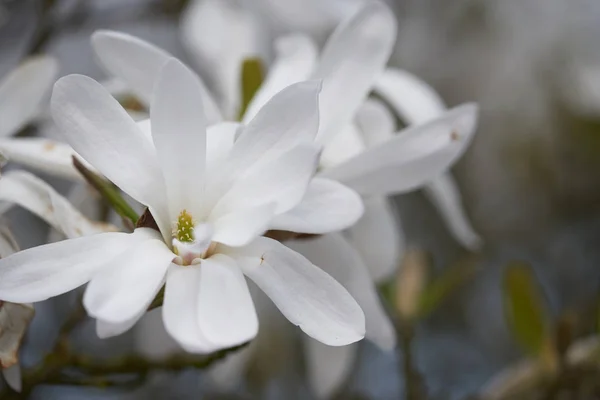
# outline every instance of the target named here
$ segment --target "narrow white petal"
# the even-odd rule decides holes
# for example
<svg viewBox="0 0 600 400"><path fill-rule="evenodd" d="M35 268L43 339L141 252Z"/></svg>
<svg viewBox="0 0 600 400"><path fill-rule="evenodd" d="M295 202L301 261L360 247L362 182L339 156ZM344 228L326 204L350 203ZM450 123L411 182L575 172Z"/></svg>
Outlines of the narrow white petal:
<svg viewBox="0 0 600 400"><path fill-rule="evenodd" d="M283 37L276 40L275 45L276 54L274 63L270 66L268 74L265 80L262 84L250 103L243 117L243 122L246 123L252 119L257 113L274 95L290 85L308 79L315 66L317 55L317 51L316 44L307 36L295 34Z"/></svg>
<svg viewBox="0 0 600 400"><path fill-rule="evenodd" d="M219 348L225 348L241 344L255 337L258 331L258 320L245 278L242 272L232 259L222 254L218 254L202 261L200 268L200 278L198 304L198 323L203 336L209 341Z"/></svg>
<svg viewBox="0 0 600 400"><path fill-rule="evenodd" d="M335 347L325 345L313 339L306 337L303 342L306 355L307 369L307 376L311 389L318 399L328 399L332 397L341 386L349 377L354 365L358 350L357 345L353 344Z"/></svg>
<svg viewBox="0 0 600 400"><path fill-rule="evenodd" d="M476 250L482 245L482 240L474 230L469 221L462 206L462 202L459 190L450 174L446 173L437 178L425 187L425 192L438 209L454 237L465 247L471 250Z"/></svg>
<svg viewBox="0 0 600 400"><path fill-rule="evenodd" d="M6 76L0 83L0 137L12 135L31 121L37 114L44 99L55 79L58 71L57 61L47 56L38 56L29 59Z"/></svg>
<svg viewBox="0 0 600 400"><path fill-rule="evenodd" d="M406 192L417 188L435 179L452 165L465 151L475 131L477 115L477 107L471 103L452 109L440 117L424 124L410 127L400 133L390 141L368 149L363 153L342 164L323 172L322 176L341 181L363 195L380 195Z"/></svg>
<svg viewBox="0 0 600 400"><path fill-rule="evenodd" d="M367 99L361 106L358 111L356 117L356 122L359 129L362 133L366 146L370 147L382 144L393 138L396 124L395 118L386 105L379 100L373 99Z"/></svg>
<svg viewBox="0 0 600 400"><path fill-rule="evenodd" d="M362 217L346 232L352 245L360 254L370 272L372 279L378 283L385 281L396 271L405 246L403 233L399 222L396 217L394 210L387 199L379 197L364 199L365 212Z"/></svg>
<svg viewBox="0 0 600 400"><path fill-rule="evenodd" d="M376 288L367 268L357 251L351 247L347 241L339 234L333 233L310 239L289 241L289 247L305 256L316 265L322 265L325 271L345 287L358 303L364 312L366 320L366 338L372 341L385 350L391 350L395 345L396 339L395 330L379 298Z"/></svg>
<svg viewBox="0 0 600 400"><path fill-rule="evenodd" d="M171 220L175 220L180 211L186 209L194 215L198 215L201 211L198 207L203 194L206 153L206 133L207 123L204 115L200 84L198 77L178 60L171 58L164 66L158 77L150 110L152 136L166 185L169 209Z"/></svg>
<svg viewBox="0 0 600 400"><path fill-rule="evenodd" d="M187 351L193 353L207 353L214 350L215 346L204 338L201 333L198 317L198 299L201 275L200 265L184 266L179 266L173 265L168 269L163 306L162 310L163 322L168 333Z"/></svg>
<svg viewBox="0 0 600 400"><path fill-rule="evenodd" d="M363 212L363 202L357 193L338 182L324 178L313 178L302 200L298 205L286 213L276 216L269 225L271 229L275 229L301 233L320 234L341 230L353 225L361 216Z"/></svg>
<svg viewBox="0 0 600 400"><path fill-rule="evenodd" d="M242 126L241 124L230 122L224 122L207 127L206 146L206 164L209 169L217 164L224 159L232 148L235 141L236 134Z"/></svg>
<svg viewBox="0 0 600 400"><path fill-rule="evenodd" d="M155 215L158 220L165 217L161 214L166 212L165 190L161 172L154 148L133 120L114 98L98 83L90 78L79 75L71 75L60 79L55 85L51 103L54 120L74 150L95 167L105 176L137 201L152 208L161 215Z"/></svg>
<svg viewBox="0 0 600 400"><path fill-rule="evenodd" d="M241 67L244 60L250 58L259 57L264 51L267 42L262 36L265 29L253 15L238 5L236 0L193 0L184 12L181 22L182 43L191 56L192 60L201 73L205 75L221 99L222 110L227 118L233 118L239 111L241 100Z"/></svg>
<svg viewBox="0 0 600 400"><path fill-rule="evenodd" d="M95 32L92 36L92 45L100 62L105 68L109 74L125 82L146 105L150 105L153 94L154 86L163 66L172 56L167 52L139 38L120 32L101 30ZM219 110L203 82L200 82L202 96L206 115L209 123L216 123L222 120Z"/></svg>
<svg viewBox="0 0 600 400"><path fill-rule="evenodd" d="M144 308L140 313L133 317L125 321L116 323L105 321L98 319L96 321L96 334L100 339L104 339L120 335L126 332L132 328L144 314L146 311Z"/></svg>
<svg viewBox="0 0 600 400"><path fill-rule="evenodd" d="M392 12L387 6L379 2L366 2L353 16L338 26L327 42L322 52L321 59L312 77L323 80L323 89L320 95L321 118L319 130L319 139L321 143L325 143L351 121L360 106L365 100L378 76L384 69L392 50L396 37L396 22Z"/></svg>
<svg viewBox="0 0 600 400"><path fill-rule="evenodd" d="M0 260L0 298L6 301L21 303L42 301L54 296L65 293L82 285L87 282L108 262L123 252L135 242L134 236L124 233L118 233L110 232L58 242L37 247L22 251Z"/></svg>
<svg viewBox="0 0 600 400"><path fill-rule="evenodd" d="M159 233L155 231L154 235L155 239L150 239L133 247L120 256L109 263L93 277L86 289L83 302L88 314L101 320L111 323L123 323L139 314L146 309L163 284L167 269L175 256L162 240ZM152 230L147 227L140 229Z"/></svg>
<svg viewBox="0 0 600 400"><path fill-rule="evenodd" d="M22 388L21 368L19 362L7 368L2 370L2 373L5 381L11 389L19 393L21 392Z"/></svg>
<svg viewBox="0 0 600 400"><path fill-rule="evenodd" d="M324 149L321 156L320 165L322 169L329 169L349 160L365 151L366 145L362 133L355 123L351 123L342 129L335 135L324 145Z"/></svg>
<svg viewBox="0 0 600 400"><path fill-rule="evenodd" d="M43 138L28 138L12 138L0 139L0 152L11 161L36 170L62 178L73 180L83 181L81 174L74 168L72 156L76 154L71 147L63 143Z"/></svg>
<svg viewBox="0 0 600 400"><path fill-rule="evenodd" d="M234 176L258 162L265 162L272 159L302 143L308 143L312 144L318 130L319 120L318 94L322 85L314 80L291 85L275 95L258 113L241 133L235 143L230 155L228 169L225 173L229 176Z"/></svg>
<svg viewBox="0 0 600 400"><path fill-rule="evenodd" d="M37 215L68 238L74 238L101 232L116 231L116 227L108 224L94 222L88 219L65 198L54 190L51 186L28 172L22 171L9 171L0 178L0 200L18 205Z"/></svg>
<svg viewBox="0 0 600 400"><path fill-rule="evenodd" d="M265 292L289 321L298 326L308 335L326 344L334 346L346 345L363 339L365 331L365 317L360 307L344 287L329 275L302 256L277 241L261 236L245 248L230 248L226 250L242 268L243 272Z"/></svg>
<svg viewBox="0 0 600 400"><path fill-rule="evenodd" d="M446 108L443 101L434 89L421 79L406 71L394 68L388 68L384 72L378 79L375 85L374 90L390 103L400 117L409 125L423 122L434 118L443 113Z"/></svg>
<svg viewBox="0 0 600 400"><path fill-rule="evenodd" d="M278 214L288 211L298 204L302 199L317 167L319 150L315 145L298 145L270 162L264 162L251 169L244 174L240 174L231 187L216 204L208 220L215 220L227 214L234 212L239 209L246 209L271 203L275 205L274 213Z"/></svg>
<svg viewBox="0 0 600 400"><path fill-rule="evenodd" d="M275 203L268 203L260 206L235 210L218 218L214 222L214 233L211 238L213 241L236 247L245 245L257 237L263 234L268 228L270 222L275 214Z"/></svg>

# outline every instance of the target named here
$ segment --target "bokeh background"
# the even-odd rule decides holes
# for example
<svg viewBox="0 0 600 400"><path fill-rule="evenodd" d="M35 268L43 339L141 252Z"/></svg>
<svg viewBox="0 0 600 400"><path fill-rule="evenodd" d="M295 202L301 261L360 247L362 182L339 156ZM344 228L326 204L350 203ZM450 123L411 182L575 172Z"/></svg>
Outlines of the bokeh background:
<svg viewBox="0 0 600 400"><path fill-rule="evenodd" d="M480 123L473 144L452 171L460 187L466 212L485 244L476 257L477 272L417 326L414 342L415 361L432 399L464 399L476 392L497 372L524 356L505 323L501 282L505 266L514 259L529 262L555 316L574 315L574 335L583 335L594 324L600 289L600 2L593 0L388 0L399 22L398 40L390 64L411 71L432 85L449 106L475 100L481 107ZM186 2L173 0L0 0L0 77L33 51L52 54L60 61L60 74L81 73L99 80L105 76L94 60L88 37L96 29L107 28L131 33L164 48L185 61L191 61L180 40L179 21ZM155 374L143 387L120 390L55 387L38 388L32 396L37 399L155 398L159 399L219 398L311 399L311 395L303 379L303 361L293 329L289 333L266 344L265 354L253 363L254 371L235 393L218 393L205 374L191 370L176 374ZM469 257L450 235L435 208L420 191L394 198L408 245L431 254L433 275L442 274L448 267ZM364 341L351 378L338 398L399 399L405 394L399 354L386 354ZM23 364L32 366L51 343L57 324L71 304L70 296L63 296L39 307L23 356ZM293 12L273 15L276 31L308 30L322 41L345 13L317 11L313 26L296 26ZM8 217L23 248L44 242L47 226L23 211L13 210ZM101 341L96 339L91 325L79 335L82 350L104 355L127 351L134 347L132 335ZM341 0L294 1L304 7ZM47 178L63 191L68 183Z"/></svg>

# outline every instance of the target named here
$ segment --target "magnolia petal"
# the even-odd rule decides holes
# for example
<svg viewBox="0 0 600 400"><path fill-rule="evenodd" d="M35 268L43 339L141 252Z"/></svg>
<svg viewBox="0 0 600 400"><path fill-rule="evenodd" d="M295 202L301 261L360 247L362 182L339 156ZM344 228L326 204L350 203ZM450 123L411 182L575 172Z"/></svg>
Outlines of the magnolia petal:
<svg viewBox="0 0 600 400"><path fill-rule="evenodd" d="M141 101L148 105L152 102L154 86L164 65L172 56L167 52L152 44L131 35L120 32L101 30L95 32L91 37L92 46L100 62L104 66L108 73L126 83ZM202 81L200 81L200 88L206 116L210 124L219 122L223 119L211 95Z"/></svg>
<svg viewBox="0 0 600 400"><path fill-rule="evenodd" d="M352 247L358 251L369 270L372 278L376 283L383 282L391 277L398 267L405 246L403 233L394 211L387 199L379 197L364 199L365 212L358 222L349 228L346 232Z"/></svg>
<svg viewBox="0 0 600 400"><path fill-rule="evenodd" d="M363 202L357 193L338 182L324 178L313 178L309 184L308 188L300 204L283 214L276 216L269 225L271 229L282 230L301 233L320 234L341 230L353 225L361 216L363 212Z"/></svg>
<svg viewBox="0 0 600 400"><path fill-rule="evenodd" d="M28 138L14 138L0 139L0 153L11 161L39 171L59 177L71 180L83 181L83 176L73 167L73 156L76 154L70 146L56 141L42 138Z"/></svg>
<svg viewBox="0 0 600 400"><path fill-rule="evenodd" d="M176 220L178 214L185 209L196 215L201 214L201 200L203 195L206 153L206 131L207 123L203 111L203 105L199 80L196 75L175 58L171 58L164 66L158 77L150 110L152 136L166 185L168 202L171 222Z"/></svg>
<svg viewBox="0 0 600 400"><path fill-rule="evenodd" d="M338 180L363 195L381 195L406 192L417 188L435 179L452 165L465 151L475 131L477 115L477 107L473 104L466 104L453 109L436 119L426 123L408 128L386 143L368 149L363 153L342 164L323 172L322 176Z"/></svg>
<svg viewBox="0 0 600 400"><path fill-rule="evenodd" d="M318 399L330 399L335 393L349 377L351 372L358 352L357 345L353 344L335 347L325 345L309 337L305 337L303 342L306 355L307 369L307 376L311 389Z"/></svg>
<svg viewBox="0 0 600 400"><path fill-rule="evenodd" d="M10 388L19 393L21 393L22 389L22 382L21 369L20 364L17 363L9 367L2 370L2 374L5 381Z"/></svg>
<svg viewBox="0 0 600 400"><path fill-rule="evenodd" d="M323 80L323 89L319 97L321 116L318 138L321 143L325 143L351 121L360 106L369 94L377 77L384 69L393 48L396 37L396 21L392 12L385 4L378 2L367 2L353 15L338 26L325 45L321 55L321 59L313 74L313 78Z"/></svg>
<svg viewBox="0 0 600 400"><path fill-rule="evenodd" d="M220 253L202 261L200 268L200 275L198 305L198 323L203 336L209 341L219 348L226 348L241 344L255 337L258 331L258 318L243 273L231 258Z"/></svg>
<svg viewBox="0 0 600 400"><path fill-rule="evenodd" d="M325 170L336 166L360 154L365 151L366 146L362 136L363 136L359 129L355 123L350 123L337 134L332 137L324 146L320 162L321 168Z"/></svg>
<svg viewBox="0 0 600 400"><path fill-rule="evenodd" d="M178 343L185 350L192 353L207 353L215 349L214 345L206 340L202 335L198 318L198 298L201 275L201 265L181 266L173 265L168 269L162 313L164 325L167 331Z"/></svg>
<svg viewBox="0 0 600 400"><path fill-rule="evenodd" d="M362 134L366 147L370 147L382 144L393 138L396 124L394 115L389 110L385 104L379 100L369 98L365 101L358 110L356 117L356 123Z"/></svg>
<svg viewBox="0 0 600 400"><path fill-rule="evenodd" d="M214 223L214 233L211 239L216 242L235 247L246 245L255 238L261 235L268 229L269 223L273 218L275 211L275 203L268 203L260 206L235 210L228 214L219 217Z"/></svg>
<svg viewBox="0 0 600 400"><path fill-rule="evenodd" d="M388 68L380 75L375 84L374 90L387 101L388 101L402 119L409 125L420 123L434 118L443 113L446 108L443 101L435 90L425 82L414 75L406 71L394 68Z"/></svg>
<svg viewBox="0 0 600 400"><path fill-rule="evenodd" d="M317 51L316 44L307 36L295 34L283 37L276 40L275 45L276 57L274 62L269 69L269 73L250 103L243 117L243 122L246 123L256 116L257 112L277 93L292 84L306 80L310 75L314 69L317 58Z"/></svg>
<svg viewBox="0 0 600 400"><path fill-rule="evenodd" d="M239 111L241 104L241 66L245 59L258 57L263 54L266 41L262 37L264 28L254 16L243 8L239 6L235 0L196 0L191 2L183 14L181 22L181 36L183 44L201 73L208 78L221 99L222 108L227 118L233 118Z"/></svg>
<svg viewBox="0 0 600 400"><path fill-rule="evenodd" d="M120 335L126 332L132 328L145 313L147 309L143 309L142 311L133 317L125 321L116 323L105 321L98 319L96 321L96 334L100 339L104 339Z"/></svg>
<svg viewBox="0 0 600 400"><path fill-rule="evenodd" d="M46 95L50 90L58 72L58 65L55 59L47 56L39 56L30 58L0 81L0 137L8 136L16 133L35 118Z"/></svg>
<svg viewBox="0 0 600 400"><path fill-rule="evenodd" d="M425 187L425 192L438 209L454 237L458 240L460 244L470 250L476 250L480 248L482 244L482 240L472 227L464 210L460 193L451 175L449 174L443 174L437 178Z"/></svg>
<svg viewBox="0 0 600 400"><path fill-rule="evenodd" d="M391 350L395 346L396 340L395 330L380 300L375 286L367 268L357 251L351 247L347 241L339 233L332 233L315 238L289 241L288 246L304 256L317 265L322 265L325 271L330 274L337 281L343 285L358 303L364 312L366 320L366 338L372 341L385 350Z"/></svg>
<svg viewBox="0 0 600 400"><path fill-rule="evenodd" d="M266 162L275 158L299 144L312 144L318 130L319 120L318 94L320 90L321 84L315 81L310 81L292 84L271 98L241 133L235 143L230 156L227 174L231 177L236 175L258 162Z"/></svg>
<svg viewBox="0 0 600 400"><path fill-rule="evenodd" d="M326 344L334 346L342 346L363 339L365 330L365 317L360 307L344 287L329 275L302 256L277 241L261 236L244 248L231 248L225 249L236 261L246 275L256 283L258 287L266 293L289 321L298 326L308 335Z"/></svg>
<svg viewBox="0 0 600 400"><path fill-rule="evenodd" d="M126 233L110 232L90 236L72 239L36 247L19 252L0 260L0 298L4 300L18 303L37 302L65 293L82 285L90 280L102 267L137 242L135 236Z"/></svg>
<svg viewBox="0 0 600 400"><path fill-rule="evenodd" d="M0 178L0 201L6 201L20 206L37 215L68 238L74 238L101 232L118 230L114 226L90 221L65 198L54 190L51 186L28 172L22 171L9 171Z"/></svg>
<svg viewBox="0 0 600 400"><path fill-rule="evenodd" d="M160 168L154 148L133 120L114 98L98 83L90 78L79 75L70 75L59 80L55 85L51 103L54 120L74 150L94 166L105 176L133 198L159 213L158 218L165 218L166 204L164 185Z"/></svg>
<svg viewBox="0 0 600 400"><path fill-rule="evenodd" d="M261 163L238 177L229 190L225 193L212 210L209 220L216 220L220 217L240 209L246 209L271 203L275 205L274 213L278 214L288 211L298 204L302 199L317 167L319 153L319 149L313 145L306 145L302 144L295 147L270 162Z"/></svg>
<svg viewBox="0 0 600 400"><path fill-rule="evenodd" d="M111 323L123 323L138 315L147 308L156 294L162 286L167 269L175 257L171 250L165 245L159 233L149 228L139 228L137 233L141 230L150 231L143 234L150 237L145 241L130 249L117 258L113 260L100 272L92 278L85 291L83 303L88 313L95 318Z"/></svg>
<svg viewBox="0 0 600 400"><path fill-rule="evenodd" d="M237 132L241 129L242 125L238 123L228 122L218 123L207 128L206 145L206 164L209 169L223 159L229 152L233 146Z"/></svg>

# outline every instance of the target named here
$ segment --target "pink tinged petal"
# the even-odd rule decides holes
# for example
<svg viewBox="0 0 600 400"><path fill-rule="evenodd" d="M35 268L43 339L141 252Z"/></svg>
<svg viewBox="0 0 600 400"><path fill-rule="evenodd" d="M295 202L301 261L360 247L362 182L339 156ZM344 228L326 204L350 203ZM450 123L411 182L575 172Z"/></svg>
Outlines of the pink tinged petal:
<svg viewBox="0 0 600 400"><path fill-rule="evenodd" d="M450 174L443 174L425 187L425 192L438 209L454 237L458 240L460 244L470 250L476 250L480 248L482 244L482 240L472 227L462 206L462 201L460 193L455 182Z"/></svg>
<svg viewBox="0 0 600 400"><path fill-rule="evenodd" d="M239 111L241 104L241 67L244 59L258 57L265 53L267 40L264 36L266 29L254 15L238 5L236 0L198 0L191 2L183 14L181 22L181 36L182 42L198 70L206 77L218 94L223 111L227 118L233 118Z"/></svg>
<svg viewBox="0 0 600 400"><path fill-rule="evenodd" d="M395 118L384 103L375 99L367 99L361 106L356 116L356 122L362 134L366 147L372 147L384 143L393 138L396 124Z"/></svg>
<svg viewBox="0 0 600 400"><path fill-rule="evenodd" d="M398 267L405 245L403 232L392 207L387 199L379 197L364 199L365 212L355 225L349 228L346 233L353 247L359 252L367 267L373 280L377 283L383 282L391 277Z"/></svg>
<svg viewBox="0 0 600 400"><path fill-rule="evenodd" d="M406 71L394 68L388 68L378 79L375 85L374 90L391 104L397 114L408 124L422 123L438 116L443 113L446 108L443 101L434 89L425 82L414 75Z"/></svg>
<svg viewBox="0 0 600 400"><path fill-rule="evenodd" d="M308 79L314 68L317 58L317 51L316 44L307 36L295 34L283 37L276 40L275 45L275 50L276 54L274 62L269 69L268 75L251 101L243 117L243 122L246 123L252 119L257 113L274 95L290 85Z"/></svg>
<svg viewBox="0 0 600 400"><path fill-rule="evenodd" d="M22 207L37 215L68 238L74 238L101 232L116 231L116 227L110 225L90 221L65 198L54 190L51 186L28 172L22 171L9 171L0 178L0 201L5 201Z"/></svg>
<svg viewBox="0 0 600 400"><path fill-rule="evenodd" d="M201 265L183 266L172 265L168 270L162 314L164 325L167 331L178 343L185 350L192 353L207 353L215 350L215 346L204 338L201 332L198 317L198 313L199 306L198 302L201 274Z"/></svg>
<svg viewBox="0 0 600 400"><path fill-rule="evenodd" d="M334 347L325 345L308 337L304 338L304 348L306 356L308 382L313 392L318 399L329 399L339 390L349 377L355 362L358 351L357 345L353 344L345 346Z"/></svg>
<svg viewBox="0 0 600 400"><path fill-rule="evenodd" d="M352 188L362 195L381 195L408 192L428 183L439 176L451 166L465 151L475 131L477 116L477 107L471 103L452 109L440 117L427 123L407 128L391 140L378 146L368 149L363 153L340 165L323 172L322 176L338 180Z"/></svg>
<svg viewBox="0 0 600 400"><path fill-rule="evenodd" d="M39 56L30 58L0 81L0 137L12 135L29 123L37 116L44 98L51 88L58 71L58 65L55 59L45 56Z"/></svg>
<svg viewBox="0 0 600 400"><path fill-rule="evenodd" d="M123 81L146 105L150 105L153 95L154 86L164 65L172 56L167 52L141 39L125 33L105 30L101 30L94 33L91 40L93 48L100 62L110 75ZM219 122L223 119L212 97L202 82L200 82L201 92L208 121L213 124Z"/></svg>
<svg viewBox="0 0 600 400"><path fill-rule="evenodd" d="M275 203L268 203L260 206L237 210L231 212L220 217L214 221L214 234L211 238L213 241L236 247L245 245L268 230L269 224L275 214Z"/></svg>
<svg viewBox="0 0 600 400"><path fill-rule="evenodd" d="M150 238L127 251L107 264L104 269L94 276L86 288L83 303L89 315L110 323L122 323L138 315L146 309L163 284L167 269L175 257L171 250L164 244L158 232L154 231L147 234ZM139 229L151 231L150 227Z"/></svg>
<svg viewBox="0 0 600 400"><path fill-rule="evenodd" d="M294 251L272 239L260 237L244 248L231 248L225 249L236 261L246 275L262 290L267 294L287 319L307 334L315 339L332 346L342 346L363 339L365 331L365 317L360 307L344 287L328 274Z"/></svg>
<svg viewBox="0 0 600 400"><path fill-rule="evenodd" d="M315 239L295 240L288 243L290 248L307 257L311 262L323 266L324 270L345 287L362 308L366 319L366 338L372 341L384 350L391 350L395 346L396 338L395 331L391 322L378 295L376 288L367 268L360 256L340 234L333 233L321 236Z"/></svg>
<svg viewBox="0 0 600 400"><path fill-rule="evenodd" d="M207 124L203 109L203 105L199 78L177 59L171 58L164 66L158 77L150 111L152 136L166 185L170 217L173 222L182 210L186 209L193 215L197 215L201 212L199 208L204 190L204 183L206 152L206 130Z"/></svg>
<svg viewBox="0 0 600 400"><path fill-rule="evenodd" d="M17 363L9 367L2 370L2 374L5 381L11 389L21 394L22 388L22 384L21 369L20 364Z"/></svg>
<svg viewBox="0 0 600 400"><path fill-rule="evenodd" d="M203 260L200 266L200 276L198 306L198 323L204 338L213 343L216 348L225 348L235 346L250 340L255 337L258 331L258 320L245 278L241 270L231 258L221 254L217 254L207 259Z"/></svg>
<svg viewBox="0 0 600 400"><path fill-rule="evenodd" d="M22 251L0 260L0 299L18 303L35 302L42 301L54 296L68 292L86 283L109 262L136 243L137 239L131 234L111 232L57 242Z"/></svg>
<svg viewBox="0 0 600 400"><path fill-rule="evenodd" d="M55 85L51 101L52 113L56 123L73 149L125 192L139 202L150 207L160 215L154 215L158 220L165 218L166 206L163 179L154 148L136 124L120 105L100 84L90 78L79 75L70 75L59 80Z"/></svg>
<svg viewBox="0 0 600 400"><path fill-rule="evenodd" d="M241 209L246 209L271 204L275 205L274 213L279 214L290 210L301 201L316 170L319 156L319 149L314 145L304 144L295 147L269 162L262 163L237 177L231 188L222 196L211 212L209 220L214 221L223 216Z"/></svg>
<svg viewBox="0 0 600 400"><path fill-rule="evenodd" d="M14 138L0 139L0 152L11 161L42 172L62 178L72 180L83 181L81 174L74 168L72 156L76 154L71 147L63 143L43 138L28 138Z"/></svg>
<svg viewBox="0 0 600 400"><path fill-rule="evenodd" d="M334 167L362 153L366 147L362 134L358 128L354 123L351 123L334 136L325 144L320 163L321 169L326 169Z"/></svg>
<svg viewBox="0 0 600 400"><path fill-rule="evenodd" d="M320 95L321 118L318 138L321 143L325 143L351 121L360 106L369 94L377 77L384 69L392 50L396 37L396 21L391 10L381 2L368 2L350 18L338 26L327 42L322 52L320 61L311 77L323 80L323 89Z"/></svg>
<svg viewBox="0 0 600 400"><path fill-rule="evenodd" d="M319 120L318 94L321 86L320 82L308 81L291 85L275 95L257 114L238 137L230 154L226 176L235 177L256 163L269 161L299 144L312 144L318 130Z"/></svg>
<svg viewBox="0 0 600 400"><path fill-rule="evenodd" d="M276 216L269 225L270 229L284 230L294 232L314 234L321 234L341 230L351 226L360 218L363 212L363 202L357 193L338 182L324 178L313 178L300 204L283 214Z"/></svg>

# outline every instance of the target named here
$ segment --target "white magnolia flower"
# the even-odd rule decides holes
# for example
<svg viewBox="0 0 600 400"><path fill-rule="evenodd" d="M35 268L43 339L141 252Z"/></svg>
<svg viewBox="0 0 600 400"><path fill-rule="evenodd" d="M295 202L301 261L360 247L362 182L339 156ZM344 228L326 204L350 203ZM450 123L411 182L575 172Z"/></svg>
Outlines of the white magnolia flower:
<svg viewBox="0 0 600 400"><path fill-rule="evenodd" d="M377 78L384 69L395 39L395 22L387 8L374 1L347 19L330 37L319 57L315 44L308 37L297 35L283 38L277 42L277 56L265 81L250 104L243 118L245 122L251 120L262 106L278 92L293 83L312 78L323 79L323 88L319 96L321 122L316 141L326 146L320 161L320 177L332 178L351 186L365 196L366 212L358 224L343 235L338 234L298 243L299 248L312 262L339 254L338 261L320 265L344 284L365 310L367 322L367 336L386 350L395 345L393 329L378 299L371 276L378 280L388 278L397 265L402 242L401 233L395 223L392 209L383 196L412 190L434 180L462 154L474 132L476 109L472 104L459 107L428 123L407 130L395 136L394 118L381 103L371 100L365 101ZM169 55L164 51L129 35L103 31L93 35L93 44L99 58L108 71L129 84L135 92L147 98L160 66ZM316 392L325 395L332 392L344 377L347 363L339 362L339 368L323 363L320 355L338 353L338 359L350 359L355 349L318 349L314 342L308 346L309 366L313 377L335 377L325 383L313 382ZM328 222L332 214L322 215L315 221L305 219L302 207L327 199L334 205L340 201L314 185L301 205L272 223L271 228L284 229L279 223L284 224L288 230L322 234L327 230L318 228L319 221ZM214 106L212 115L215 121L221 120L223 114ZM203 88L204 98L211 98L210 93ZM350 253L355 259L351 262L345 260ZM233 382L233 377L219 380ZM333 354L324 358L334 360Z"/></svg>
<svg viewBox="0 0 600 400"><path fill-rule="evenodd" d="M208 352L242 343L257 335L258 322L244 276L254 281L273 301L287 318L309 335L327 344L337 346L355 342L364 336L364 313L346 290L330 276L301 256L278 242L261 236L274 218L295 207L314 183L312 179L320 149L312 143L318 129L318 94L321 84L314 82L299 83L278 94L246 125L226 123L207 128L203 107L203 90L196 76L174 58L166 62L158 76L150 110L151 120L140 127L100 84L87 77L74 75L63 78L56 83L51 103L54 119L75 151L134 199L147 206L161 232L143 226L130 233L109 232L60 242L25 250L0 261L0 299L17 302L37 302L65 292L90 281L83 298L88 314L98 319L97 330L101 338L125 332L141 317L166 280L162 317L167 331L189 352ZM342 207L347 226L354 223L362 214L362 205L355 193L334 181L319 179L317 183L344 200ZM305 210L308 220L312 212L324 214L331 204L315 204ZM151 127L151 138L141 128Z"/></svg>

